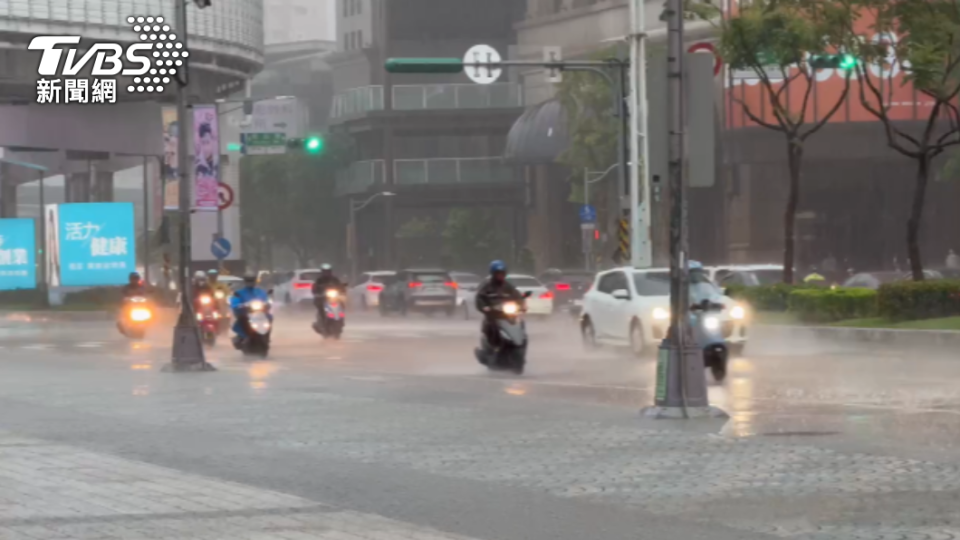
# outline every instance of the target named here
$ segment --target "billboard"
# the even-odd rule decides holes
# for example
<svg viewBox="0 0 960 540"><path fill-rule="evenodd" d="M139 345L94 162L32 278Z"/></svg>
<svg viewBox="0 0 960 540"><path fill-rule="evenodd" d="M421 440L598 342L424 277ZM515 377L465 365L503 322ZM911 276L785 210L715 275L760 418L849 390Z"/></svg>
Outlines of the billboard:
<svg viewBox="0 0 960 540"><path fill-rule="evenodd" d="M36 289L36 264L35 227L33 219L0 219L0 290L29 289Z"/></svg>
<svg viewBox="0 0 960 540"><path fill-rule="evenodd" d="M129 274L136 270L136 257L134 211L133 203L72 203L56 205L48 205L46 215L48 230L48 274L51 286L94 286L121 285L127 283Z"/></svg>
<svg viewBox="0 0 960 540"><path fill-rule="evenodd" d="M218 186L220 171L220 151L218 117L217 107L213 105L198 105L193 107L194 169L193 209L214 212L218 210Z"/></svg>
<svg viewBox="0 0 960 540"><path fill-rule="evenodd" d="M164 151L161 174L164 187L164 208L168 210L177 210L179 206L178 161L178 134L177 111L175 107L163 107L162 116Z"/></svg>

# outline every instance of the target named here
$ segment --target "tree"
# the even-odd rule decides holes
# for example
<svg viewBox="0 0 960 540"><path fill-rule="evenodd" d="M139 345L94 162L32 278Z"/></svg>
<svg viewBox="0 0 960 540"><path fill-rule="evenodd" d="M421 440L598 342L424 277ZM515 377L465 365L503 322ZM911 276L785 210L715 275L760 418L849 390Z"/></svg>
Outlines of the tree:
<svg viewBox="0 0 960 540"><path fill-rule="evenodd" d="M717 8L709 4L696 4L688 7L720 28L720 54L731 69L752 71L756 75L773 118L769 119L739 98L734 98L750 120L762 127L783 134L786 144L789 181L788 195L783 215L783 283L792 283L795 260L795 219L801 195L801 182L805 142L828 123L840 109L849 94L851 71L844 55L838 53L848 28L847 19L849 11L828 0L759 0L751 3L741 2L736 13L723 18ZM816 118L811 108L816 80L816 70L825 67L846 67L844 88L822 117Z"/></svg>
<svg viewBox="0 0 960 540"><path fill-rule="evenodd" d="M513 252L510 233L505 230L503 224L512 222L505 218L502 209L457 208L450 211L442 236L447 256L453 265L459 268L467 268L471 269L484 268L491 260L502 259L511 262Z"/></svg>
<svg viewBox="0 0 960 540"><path fill-rule="evenodd" d="M270 260L271 247L275 245L286 247L293 253L299 266L306 266L312 258L323 254L338 253L343 240L343 225L346 221L342 207L335 197L335 173L342 166L349 151L345 140L334 138L326 140L323 154L313 155L290 151L284 155L244 157L241 162L241 222L244 244L262 263Z"/></svg>
<svg viewBox="0 0 960 540"><path fill-rule="evenodd" d="M564 73L563 81L558 85L557 96L564 110L567 128L570 138L570 144L557 161L571 169L571 201L581 203L585 200L582 185L584 170L604 171L618 160L619 122L614 109L613 90L607 81L594 73L573 71ZM605 223L611 239L616 238L618 214L616 205L612 199L616 182L597 184L610 186L610 189L591 189L591 203L597 208L599 223ZM597 60L616 57L616 48L608 48L593 54L592 59ZM615 177L617 171L611 171L611 175Z"/></svg>
<svg viewBox="0 0 960 540"><path fill-rule="evenodd" d="M960 9L956 0L843 0L844 7L849 10L847 47L861 60L857 66L859 96L862 106L883 124L889 147L915 162L916 170L906 237L912 277L918 282L924 279L920 247L920 232L927 187L930 181L932 160L950 148L960 144L960 110L957 105L960 83ZM929 110L919 130L913 122L898 122L893 94L907 85L912 85L914 91L928 100ZM867 39L864 30L869 30L884 38L876 40ZM874 22L871 26L862 25L863 20ZM901 82L894 78L902 72Z"/></svg>

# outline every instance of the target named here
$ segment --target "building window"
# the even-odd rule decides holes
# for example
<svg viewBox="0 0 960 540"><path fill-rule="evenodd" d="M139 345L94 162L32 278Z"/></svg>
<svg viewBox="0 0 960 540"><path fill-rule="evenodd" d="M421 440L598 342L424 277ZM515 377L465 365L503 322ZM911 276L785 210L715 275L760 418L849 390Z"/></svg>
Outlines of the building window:
<svg viewBox="0 0 960 540"><path fill-rule="evenodd" d="M360 31L357 31L357 48L361 48L362 49L364 47L362 30L358 30Z"/></svg>
<svg viewBox="0 0 960 540"><path fill-rule="evenodd" d="M358 14L362 14L363 0L356 0L356 13Z"/></svg>
<svg viewBox="0 0 960 540"><path fill-rule="evenodd" d="M342 0L343 6L343 17L348 17L349 15L348 11L352 0Z"/></svg>

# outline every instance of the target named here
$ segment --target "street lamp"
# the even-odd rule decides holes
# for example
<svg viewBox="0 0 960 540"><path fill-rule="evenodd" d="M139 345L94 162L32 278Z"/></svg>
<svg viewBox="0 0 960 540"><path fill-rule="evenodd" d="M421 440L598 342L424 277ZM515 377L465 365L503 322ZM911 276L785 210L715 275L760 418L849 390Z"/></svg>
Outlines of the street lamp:
<svg viewBox="0 0 960 540"><path fill-rule="evenodd" d="M351 275L350 279L354 279L358 271L358 256L355 217L357 212L368 206L376 199L381 196L388 197L396 196L394 192L385 191L373 194L368 198L361 202L350 200L349 227L349 246L350 255Z"/></svg>

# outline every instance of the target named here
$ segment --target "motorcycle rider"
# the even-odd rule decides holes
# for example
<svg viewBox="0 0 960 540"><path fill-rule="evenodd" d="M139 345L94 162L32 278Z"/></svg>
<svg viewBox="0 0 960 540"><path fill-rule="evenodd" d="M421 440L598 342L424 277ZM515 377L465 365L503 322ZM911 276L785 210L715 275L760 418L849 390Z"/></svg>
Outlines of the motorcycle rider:
<svg viewBox="0 0 960 540"><path fill-rule="evenodd" d="M228 328L231 309L230 311L229 300L233 293L232 289L224 283L219 281L219 273L217 269L212 269L207 272L208 282L213 290L218 309L221 315L221 320L220 331L224 331Z"/></svg>
<svg viewBox="0 0 960 540"><path fill-rule="evenodd" d="M214 289L210 285L207 279L207 275L202 271L197 271L194 276L192 288L194 306L199 310L200 304L200 298L207 295L211 300L211 301L215 299Z"/></svg>
<svg viewBox="0 0 960 540"><path fill-rule="evenodd" d="M314 303L317 310L317 324L324 320L323 313L325 298L325 294L328 289L334 289L340 292L344 292L345 286L337 276L333 273L333 269L331 265L326 263L321 265L320 270L320 274L312 286L312 293L314 296Z"/></svg>
<svg viewBox="0 0 960 540"><path fill-rule="evenodd" d="M496 323L496 314L493 307L505 300L516 301L521 310L525 310L525 296L506 280L507 268L504 262L500 260L496 260L491 263L489 268L490 276L477 291L475 298L476 309L484 314L481 330L491 347L497 349L500 338Z"/></svg>
<svg viewBox="0 0 960 540"><path fill-rule="evenodd" d="M128 277L128 283L122 287L122 295L124 299L127 299L133 297L146 295L146 288L142 279L138 272L131 272Z"/></svg>
<svg viewBox="0 0 960 540"><path fill-rule="evenodd" d="M244 305L251 301L258 300L262 302L266 305L269 305L270 299L267 292L257 287L257 278L256 274L249 273L244 275L244 287L237 290L230 299L230 303L234 316L233 332L236 334L233 342L235 347L239 348L240 344L246 336L243 326L239 311ZM272 315L268 310L267 314L268 320L272 323L273 319Z"/></svg>

